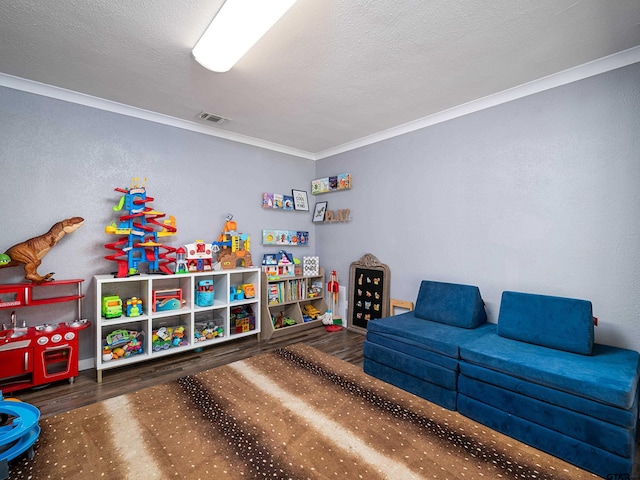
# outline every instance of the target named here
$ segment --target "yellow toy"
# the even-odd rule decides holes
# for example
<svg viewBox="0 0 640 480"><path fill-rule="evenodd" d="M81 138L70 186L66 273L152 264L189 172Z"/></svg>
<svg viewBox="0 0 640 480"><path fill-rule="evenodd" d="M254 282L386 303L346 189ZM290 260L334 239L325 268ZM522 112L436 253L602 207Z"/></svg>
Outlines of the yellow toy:
<svg viewBox="0 0 640 480"><path fill-rule="evenodd" d="M236 232L237 225L235 221L232 221L233 215L228 213L223 230L217 241L212 243L213 250L218 252L218 261L222 269L233 269L239 266L247 267L252 266L252 262L250 250L250 235Z"/></svg>

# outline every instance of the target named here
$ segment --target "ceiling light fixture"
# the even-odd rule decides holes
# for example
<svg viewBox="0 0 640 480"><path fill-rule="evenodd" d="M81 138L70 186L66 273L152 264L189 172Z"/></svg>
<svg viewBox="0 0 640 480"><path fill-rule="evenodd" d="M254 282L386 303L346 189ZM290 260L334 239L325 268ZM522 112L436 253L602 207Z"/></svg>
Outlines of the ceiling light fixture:
<svg viewBox="0 0 640 480"><path fill-rule="evenodd" d="M217 14L192 51L195 60L209 70L222 73L231 69L235 64L284 14L297 0L226 0Z"/></svg>

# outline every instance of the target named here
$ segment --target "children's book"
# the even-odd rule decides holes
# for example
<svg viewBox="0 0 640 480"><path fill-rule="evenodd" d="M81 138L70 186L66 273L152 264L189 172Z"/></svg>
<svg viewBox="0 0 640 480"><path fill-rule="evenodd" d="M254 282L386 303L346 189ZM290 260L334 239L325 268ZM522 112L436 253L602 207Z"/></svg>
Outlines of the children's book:
<svg viewBox="0 0 640 480"><path fill-rule="evenodd" d="M273 193L266 193L266 191L263 195L263 202L262 204L263 208L274 208L274 200Z"/></svg>
<svg viewBox="0 0 640 480"><path fill-rule="evenodd" d="M263 236L262 241L263 245L276 245L277 243L277 232L274 230L263 230Z"/></svg>
<svg viewBox="0 0 640 480"><path fill-rule="evenodd" d="M338 183L337 187L339 190L342 189L350 189L351 187L351 174L349 173L338 174Z"/></svg>
<svg viewBox="0 0 640 480"><path fill-rule="evenodd" d="M294 200L293 196L283 195L283 209L286 210L294 210Z"/></svg>

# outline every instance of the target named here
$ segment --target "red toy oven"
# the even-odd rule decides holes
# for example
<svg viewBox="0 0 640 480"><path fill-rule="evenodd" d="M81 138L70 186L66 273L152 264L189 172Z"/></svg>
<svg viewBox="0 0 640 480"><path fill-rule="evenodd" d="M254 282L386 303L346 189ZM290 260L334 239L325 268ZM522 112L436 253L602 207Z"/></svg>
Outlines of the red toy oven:
<svg viewBox="0 0 640 480"><path fill-rule="evenodd" d="M71 383L78 374L78 331L88 327L90 323L86 322L76 327L62 324L56 326L48 325L41 327L36 327L37 335L34 347L33 383L37 385L68 378Z"/></svg>

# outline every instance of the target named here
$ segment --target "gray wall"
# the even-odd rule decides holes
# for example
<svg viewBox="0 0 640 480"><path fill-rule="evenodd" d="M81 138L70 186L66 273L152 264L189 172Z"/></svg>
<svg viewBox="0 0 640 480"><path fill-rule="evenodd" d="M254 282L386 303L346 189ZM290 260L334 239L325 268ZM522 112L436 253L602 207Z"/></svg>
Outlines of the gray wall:
<svg viewBox="0 0 640 480"><path fill-rule="evenodd" d="M108 253L103 244L114 241L114 236L104 234L104 227L118 217L111 209L122 196L113 188L128 186L132 177L147 177L147 193L155 199L151 206L177 218L177 236L165 238L164 243L175 247L198 240L216 241L228 212L234 213L239 231L251 234L254 263L259 264L265 251L261 245L261 230L271 228L313 231L310 213L261 209L262 192L290 193L292 188L308 189L315 172L314 162L213 137L6 88L0 88L0 157L2 213L2 227L0 231L0 252L19 242L46 232L55 222L73 216L83 216L87 222L80 230L65 238L44 258L40 273L55 271L57 279L84 278L87 297L83 305L84 317L94 318L93 275L114 272L116 265L102 258ZM56 306L52 308L29 307L18 313L31 324L55 321L66 312ZM81 359L94 358L94 331L84 331L81 340ZM0 283L22 281L24 272L21 267L0 269ZM290 251L299 256L313 254L316 239L311 235L310 247L291 247ZM10 310L0 310L0 322L8 321Z"/></svg>
<svg viewBox="0 0 640 480"><path fill-rule="evenodd" d="M640 274L640 214L640 100L637 89L640 65L636 64L326 159L313 162L204 135L0 87L0 158L3 213L0 250L46 231L54 222L77 214L87 219L84 227L62 241L45 258L40 272L56 271L56 278L85 278L84 317L94 318L93 275L111 272L116 266L104 259L104 244L112 240L103 230L115 217L111 209L120 196L113 188L127 186L132 176L146 177L153 207L177 218L178 234L165 242L173 247L199 239L216 240L228 212L234 213L240 230L253 235L252 250L257 263L266 251L260 244L261 230L270 228L310 230L311 246L290 248L298 256L318 254L326 270L337 269L342 286L347 286L349 264L369 251L391 267L391 297L414 300L422 278L474 284L480 286L491 320L496 321L502 290L515 290L590 299L601 324L596 330L597 341L640 350ZM287 193L293 188L310 190L310 179L346 172L353 173L353 190L310 197L310 202L328 200L330 209L351 208L351 223L312 225L309 214L261 209L261 192ZM85 362L94 355L94 331L86 331L81 340L81 357ZM0 269L0 284L22 280L22 268ZM22 312L32 324L43 321L41 310L27 309ZM5 321L10 311L0 311L0 321Z"/></svg>
<svg viewBox="0 0 640 480"><path fill-rule="evenodd" d="M352 220L349 224L324 224L316 227L317 250L326 269L337 269L345 285L350 263L370 251L391 268L391 297L414 301L422 278L479 285L492 321L497 319L502 291L511 290L590 299L600 324L596 329L596 341L640 350L640 134L640 63L449 121L317 162L317 178L350 171L353 176L353 190L314 196L313 201L327 200L329 209L351 208Z"/></svg>

